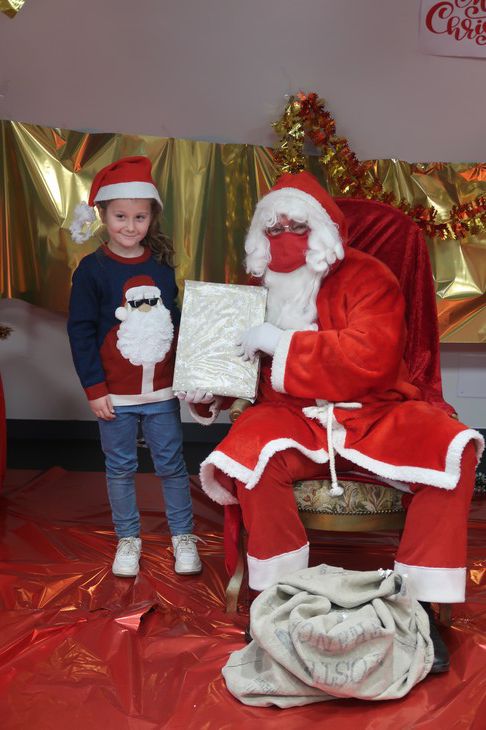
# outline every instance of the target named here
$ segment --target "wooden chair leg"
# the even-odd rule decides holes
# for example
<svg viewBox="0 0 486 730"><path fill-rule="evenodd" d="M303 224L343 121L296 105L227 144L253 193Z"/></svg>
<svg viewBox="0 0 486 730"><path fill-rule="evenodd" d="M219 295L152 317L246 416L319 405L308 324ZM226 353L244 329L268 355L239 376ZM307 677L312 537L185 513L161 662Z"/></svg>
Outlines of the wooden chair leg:
<svg viewBox="0 0 486 730"><path fill-rule="evenodd" d="M230 613L237 612L238 601L245 570L245 558L243 542L243 532L241 530L238 545L238 559L236 569L229 581L226 590L226 613Z"/></svg>
<svg viewBox="0 0 486 730"><path fill-rule="evenodd" d="M439 621L442 625L447 626L451 626L452 614L452 608L451 604L442 604L442 602L439 606Z"/></svg>

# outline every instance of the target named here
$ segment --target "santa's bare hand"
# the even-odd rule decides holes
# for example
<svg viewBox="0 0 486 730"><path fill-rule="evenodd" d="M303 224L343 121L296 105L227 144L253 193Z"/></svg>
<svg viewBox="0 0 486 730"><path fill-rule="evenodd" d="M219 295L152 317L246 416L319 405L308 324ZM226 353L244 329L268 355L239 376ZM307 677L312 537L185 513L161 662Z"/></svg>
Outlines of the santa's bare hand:
<svg viewBox="0 0 486 730"><path fill-rule="evenodd" d="M95 399L89 401L89 405L94 415L98 418L105 420L113 420L116 416L109 394L102 397Z"/></svg>
<svg viewBox="0 0 486 730"><path fill-rule="evenodd" d="M274 354L283 331L283 330L270 323L266 323L251 328L245 332L240 333L236 341L236 353L246 361L254 362L259 351L269 355Z"/></svg>
<svg viewBox="0 0 486 730"><path fill-rule="evenodd" d="M215 399L213 393L207 391L199 388L192 391L183 391L175 392L176 397L180 399L179 400L194 404L205 404L212 403Z"/></svg>

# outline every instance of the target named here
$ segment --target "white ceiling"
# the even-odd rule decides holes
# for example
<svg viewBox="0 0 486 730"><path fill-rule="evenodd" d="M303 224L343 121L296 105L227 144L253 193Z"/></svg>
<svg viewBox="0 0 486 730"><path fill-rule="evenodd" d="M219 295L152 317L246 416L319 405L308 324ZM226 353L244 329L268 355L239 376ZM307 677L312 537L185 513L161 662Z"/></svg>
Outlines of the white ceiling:
<svg viewBox="0 0 486 730"><path fill-rule="evenodd" d="M423 56L416 47L420 0L82 0L28 0L14 20L0 13L0 118L77 129L139 133L202 140L271 145L276 141L270 126L283 110L286 95L301 90L316 91L325 99L338 124L338 133L346 135L360 159L393 157L413 161L483 161L486 157L486 60Z"/></svg>

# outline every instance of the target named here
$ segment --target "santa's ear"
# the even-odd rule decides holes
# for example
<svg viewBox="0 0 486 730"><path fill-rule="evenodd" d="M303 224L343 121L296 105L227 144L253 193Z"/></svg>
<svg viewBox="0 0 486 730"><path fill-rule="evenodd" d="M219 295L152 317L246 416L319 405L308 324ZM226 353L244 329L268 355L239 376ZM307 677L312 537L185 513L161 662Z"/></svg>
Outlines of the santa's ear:
<svg viewBox="0 0 486 730"><path fill-rule="evenodd" d="M115 317L122 322L126 320L128 315L128 308L126 307L118 307L115 312Z"/></svg>

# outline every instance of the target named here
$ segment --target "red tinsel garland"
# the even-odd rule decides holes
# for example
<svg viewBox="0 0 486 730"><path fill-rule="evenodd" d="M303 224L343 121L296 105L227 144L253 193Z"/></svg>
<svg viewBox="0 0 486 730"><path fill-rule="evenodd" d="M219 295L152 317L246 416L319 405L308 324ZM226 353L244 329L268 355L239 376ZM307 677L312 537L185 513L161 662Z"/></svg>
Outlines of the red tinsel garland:
<svg viewBox="0 0 486 730"><path fill-rule="evenodd" d="M469 202L451 207L448 222L435 222L437 212L435 208L421 205L413 206L405 200L398 200L393 192L385 192L381 182L373 172L372 162L360 162L350 147L347 138L336 136L336 124L330 113L326 110L324 101L314 93L306 94L300 93L290 98L282 116L273 126L280 137L280 142L275 150L274 154L280 173L301 171L305 167L304 140L306 135L320 152L319 160L343 196L370 198L394 205L412 218L429 237L450 238L463 238L468 235L478 233L486 228L486 196L480 196ZM430 169L434 169L435 163L431 163Z"/></svg>

